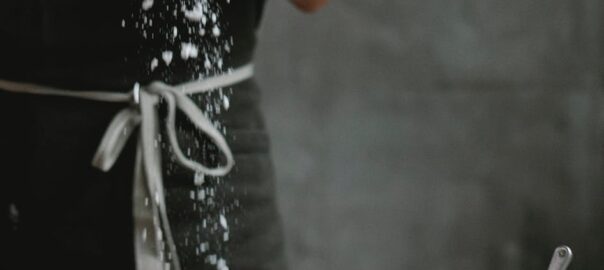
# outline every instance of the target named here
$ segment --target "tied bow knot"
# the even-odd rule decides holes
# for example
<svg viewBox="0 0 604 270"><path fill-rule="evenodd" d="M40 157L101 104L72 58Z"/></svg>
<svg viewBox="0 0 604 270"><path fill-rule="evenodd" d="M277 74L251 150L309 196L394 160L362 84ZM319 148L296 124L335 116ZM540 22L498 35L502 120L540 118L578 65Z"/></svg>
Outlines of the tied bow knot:
<svg viewBox="0 0 604 270"><path fill-rule="evenodd" d="M168 111L165 127L169 142L177 161L186 168L196 172L211 176L224 176L231 170L235 162L231 151L223 135L188 96L182 89L159 82L154 82L142 88L137 84L129 95L133 106L122 109L112 120L104 135L93 159L93 165L101 170L106 171L110 170L122 151L127 141L137 126L142 125L140 134L142 141L155 143L155 138L158 134L156 127L159 122L158 114L155 109L161 98L166 102ZM225 156L226 164L220 167L211 168L188 158L184 154L177 140L175 121L177 108L184 113L197 129L205 133Z"/></svg>

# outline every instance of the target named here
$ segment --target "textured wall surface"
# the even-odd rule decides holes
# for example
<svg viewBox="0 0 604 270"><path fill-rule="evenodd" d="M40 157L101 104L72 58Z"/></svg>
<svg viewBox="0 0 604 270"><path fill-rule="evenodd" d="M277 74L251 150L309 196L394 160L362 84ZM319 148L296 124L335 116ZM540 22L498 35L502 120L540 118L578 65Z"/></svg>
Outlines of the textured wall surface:
<svg viewBox="0 0 604 270"><path fill-rule="evenodd" d="M286 1L269 1L258 50L258 78L264 89L263 103L271 135L278 180L279 199L288 243L287 250L292 270L341 269L354 270L377 269L516 269L546 269L553 249L560 243L571 245L577 254L572 269L602 269L604 265L604 193L602 133L604 114L601 77L602 61L601 19L604 9L598 0L333 0L328 8L315 15L298 14Z"/></svg>

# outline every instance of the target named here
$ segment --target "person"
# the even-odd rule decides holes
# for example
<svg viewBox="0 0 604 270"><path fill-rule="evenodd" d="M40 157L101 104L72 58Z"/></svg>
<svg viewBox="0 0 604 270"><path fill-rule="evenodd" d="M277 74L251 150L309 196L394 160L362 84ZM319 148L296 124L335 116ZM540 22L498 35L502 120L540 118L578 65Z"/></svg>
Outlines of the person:
<svg viewBox="0 0 604 270"><path fill-rule="evenodd" d="M326 4L328 0L292 0L292 4L293 3L301 10L307 12L315 12L321 8Z"/></svg>
<svg viewBox="0 0 604 270"><path fill-rule="evenodd" d="M5 212L0 222L0 239L5 251L0 254L0 269L36 269L40 268L85 269L286 269L281 228L274 195L274 178L267 135L258 104L260 90L251 76L252 55L256 42L255 32L262 16L264 0L193 0L189 1L159 0L126 1L118 0L88 2L73 0L51 1L13 0L0 2L0 96L0 144L3 176L0 203ZM222 27L212 35L204 35L203 24L192 24L185 13L204 2L218 16L213 23ZM327 0L291 0L301 11L312 12L324 5ZM188 85L194 90L187 95L177 92ZM158 252L146 258L148 247ZM235 167L228 167L230 157ZM157 258L163 265L153 264ZM174 114L173 107L181 110Z"/></svg>

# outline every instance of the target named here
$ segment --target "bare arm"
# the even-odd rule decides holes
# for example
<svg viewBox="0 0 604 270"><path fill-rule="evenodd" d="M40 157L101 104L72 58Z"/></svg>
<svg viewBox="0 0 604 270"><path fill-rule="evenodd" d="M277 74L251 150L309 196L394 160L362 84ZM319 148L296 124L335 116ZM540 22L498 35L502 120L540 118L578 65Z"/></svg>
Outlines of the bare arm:
<svg viewBox="0 0 604 270"><path fill-rule="evenodd" d="M314 12L318 10L326 4L328 0L291 0L292 3L299 9L305 12Z"/></svg>

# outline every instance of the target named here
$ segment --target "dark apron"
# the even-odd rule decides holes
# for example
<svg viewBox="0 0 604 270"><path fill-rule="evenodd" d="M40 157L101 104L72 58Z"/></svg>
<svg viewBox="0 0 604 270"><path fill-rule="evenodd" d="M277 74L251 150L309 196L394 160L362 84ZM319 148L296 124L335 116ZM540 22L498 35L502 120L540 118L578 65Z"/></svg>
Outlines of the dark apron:
<svg viewBox="0 0 604 270"><path fill-rule="evenodd" d="M89 162L111 118L123 105L69 98L13 94L0 91L0 152L4 184L0 192L0 204L6 213L0 221L0 242L7 251L0 253L0 269L36 269L40 267L67 269L134 269L132 202L132 186L135 140L131 140L111 171L104 173L92 167ZM169 151L165 150L163 164L168 212L176 240L183 269L217 269L216 260L223 259L230 269L285 269L281 228L275 202L274 178L267 135L259 108L259 89L251 79L223 91L230 99L230 108L214 117L225 126L227 140L235 156L236 166L228 176L220 179L207 177L202 187L193 185L194 175L171 160ZM137 80L138 74L102 77L102 82L95 81L95 76L87 76L98 71L92 63L80 71L66 68L64 72L46 72L43 66L31 73L8 72L9 67L0 68L0 76L56 85L98 89L106 86L118 90ZM184 149L205 149L191 155L208 164L218 161L211 143L195 132L184 120L180 119L180 142ZM218 92L200 94L196 100L201 108L214 100ZM240 52L230 62L235 63L251 60L251 52ZM221 214L226 218L229 228L227 236L219 227ZM32 65L23 60L17 62L18 70ZM246 9L235 9L232 14L242 13ZM68 78L75 73L79 79L74 81Z"/></svg>
<svg viewBox="0 0 604 270"><path fill-rule="evenodd" d="M132 172L135 140L131 140L111 171L104 173L90 166L90 160L108 123L122 106L70 98L22 95L0 92L0 119L4 126L0 138L4 187L1 191L3 208L7 211L2 220L2 243L7 251L1 253L0 261L9 265L2 269L33 269L41 265L66 269L134 269L131 201L132 187ZM184 269L214 269L207 256L213 254L225 259L231 269L285 269L282 255L282 234L274 196L274 179L267 135L258 106L259 91L255 83L249 80L232 88L230 109L217 117L226 127L228 141L235 156L236 166L229 176L219 179L207 177L202 188L193 185L194 175L170 160L170 153L164 153L164 164L168 211ZM195 144L196 139L206 146L204 151L191 154L208 163L215 161L211 143L198 137L183 122L180 141L184 149ZM228 241L222 231L215 228L220 223L215 220L223 212L229 224ZM198 250L202 243L209 243L209 252L199 255ZM206 200L200 200L200 189L206 190ZM210 226L203 227L204 218Z"/></svg>

